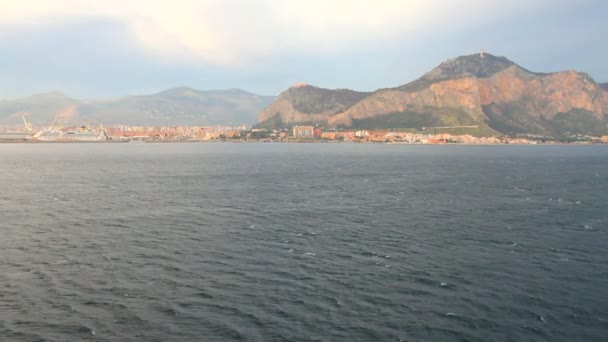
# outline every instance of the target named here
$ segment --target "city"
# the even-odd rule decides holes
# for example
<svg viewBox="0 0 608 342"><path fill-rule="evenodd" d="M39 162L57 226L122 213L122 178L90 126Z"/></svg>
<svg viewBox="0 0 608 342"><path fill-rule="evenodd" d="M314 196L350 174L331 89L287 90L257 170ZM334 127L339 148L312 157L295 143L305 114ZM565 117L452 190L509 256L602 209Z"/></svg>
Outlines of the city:
<svg viewBox="0 0 608 342"><path fill-rule="evenodd" d="M34 128L24 117L25 129L19 130L0 130L0 142L212 142L225 141L236 142L315 143L388 143L411 144L528 144L579 143L608 143L608 135L598 137L583 135L570 137L566 140L556 140L550 137L529 135L513 136L480 137L469 134L452 134L429 128L423 128L419 131L413 129L407 130L388 129L384 130L358 130L324 129L314 126L294 126L290 129L268 129L252 127L244 125L235 127L225 126L128 126L124 125L104 127L103 125L93 128L89 126L52 126L48 128Z"/></svg>

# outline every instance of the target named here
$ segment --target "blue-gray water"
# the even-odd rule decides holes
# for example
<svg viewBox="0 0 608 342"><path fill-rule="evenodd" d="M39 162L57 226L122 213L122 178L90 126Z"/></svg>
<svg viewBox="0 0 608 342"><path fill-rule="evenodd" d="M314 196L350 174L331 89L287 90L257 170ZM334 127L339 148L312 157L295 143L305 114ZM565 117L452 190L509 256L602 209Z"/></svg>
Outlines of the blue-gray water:
<svg viewBox="0 0 608 342"><path fill-rule="evenodd" d="M44 144L0 145L0 341L452 341L601 341L608 337L608 146L421 146L334 144Z"/></svg>

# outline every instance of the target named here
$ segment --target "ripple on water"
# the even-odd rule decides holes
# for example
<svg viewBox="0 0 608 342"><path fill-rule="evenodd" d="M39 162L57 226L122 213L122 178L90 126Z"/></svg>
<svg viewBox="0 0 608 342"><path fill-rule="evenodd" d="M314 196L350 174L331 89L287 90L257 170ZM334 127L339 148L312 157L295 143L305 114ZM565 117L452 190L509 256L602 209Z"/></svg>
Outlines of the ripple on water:
<svg viewBox="0 0 608 342"><path fill-rule="evenodd" d="M608 178L590 176L588 171L608 168L608 150L597 147L495 147L347 145L162 144L136 147L119 144L89 145L22 145L0 150L0 184L4 190L0 196L0 340L55 341L85 340L130 341L200 340L305 341L518 340L525 341L568 340L602 340L608 333L604 304L600 299L608 296L605 204Z"/></svg>

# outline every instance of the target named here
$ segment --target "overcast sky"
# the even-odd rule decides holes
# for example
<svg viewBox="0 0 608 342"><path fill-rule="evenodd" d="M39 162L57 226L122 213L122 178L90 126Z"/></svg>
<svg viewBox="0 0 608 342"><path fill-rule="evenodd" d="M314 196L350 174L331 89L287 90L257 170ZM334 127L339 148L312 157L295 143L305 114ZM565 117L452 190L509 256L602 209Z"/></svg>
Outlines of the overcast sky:
<svg viewBox="0 0 608 342"><path fill-rule="evenodd" d="M527 68L536 71L555 71L573 69L587 72L598 81L608 82L608 23L608 1L594 0L312 0L127 0L116 1L95 0L0 0L0 98L12 98L55 89L78 98L116 97L127 94L149 93L176 86L189 86L200 89L240 88L260 94L276 95L296 82L305 82L322 87L367 90L400 85L413 80L448 58L474 53L483 48L489 52L507 57Z"/></svg>

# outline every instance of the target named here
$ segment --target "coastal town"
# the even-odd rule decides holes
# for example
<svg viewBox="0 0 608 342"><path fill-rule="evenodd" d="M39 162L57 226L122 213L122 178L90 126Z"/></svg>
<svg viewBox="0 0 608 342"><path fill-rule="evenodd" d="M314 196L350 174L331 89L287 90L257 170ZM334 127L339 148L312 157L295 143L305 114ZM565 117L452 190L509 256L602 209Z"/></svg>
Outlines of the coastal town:
<svg viewBox="0 0 608 342"><path fill-rule="evenodd" d="M482 137L469 134L455 134L430 128L402 130L393 129L379 130L363 130L324 129L318 126L306 125L294 126L290 128L272 130L246 126L231 127L227 126L126 126L122 125L105 127L101 124L95 127L85 126L68 126L40 128L34 127L23 118L25 129L17 130L0 129L0 142L216 142L220 141L239 142L284 142L309 143L313 142L344 143L444 144L525 144L578 143L608 143L608 135L600 137L586 136L575 136L566 141L559 141L548 137L531 135Z"/></svg>

